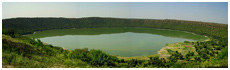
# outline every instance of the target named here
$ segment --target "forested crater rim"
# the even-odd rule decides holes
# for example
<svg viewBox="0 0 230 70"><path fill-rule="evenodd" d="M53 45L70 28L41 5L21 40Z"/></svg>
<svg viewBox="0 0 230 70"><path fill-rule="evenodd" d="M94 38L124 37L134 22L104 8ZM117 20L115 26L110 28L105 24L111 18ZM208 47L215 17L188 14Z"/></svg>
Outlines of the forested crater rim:
<svg viewBox="0 0 230 70"><path fill-rule="evenodd" d="M189 20L174 19L158 19L144 18L124 18L110 17L84 17L74 18L60 17L16 17L12 18L5 18L1 20L17 19L33 19L37 18L42 19L84 19L97 18L112 19L126 19L141 20L172 20L181 21L196 22L207 23L216 24L220 24L229 25L227 24L221 23L211 22L203 21Z"/></svg>

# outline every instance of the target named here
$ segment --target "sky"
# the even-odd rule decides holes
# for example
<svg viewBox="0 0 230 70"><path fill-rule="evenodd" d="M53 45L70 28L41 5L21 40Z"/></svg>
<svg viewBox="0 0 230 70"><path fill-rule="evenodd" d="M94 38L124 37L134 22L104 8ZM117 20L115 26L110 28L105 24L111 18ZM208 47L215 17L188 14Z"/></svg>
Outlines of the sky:
<svg viewBox="0 0 230 70"><path fill-rule="evenodd" d="M226 2L2 2L2 19L10 18L23 17L59 17L72 18L93 17L104 17L125 18L129 18L148 19L169 19L186 20L197 21L210 22L217 23L228 24L228 3Z"/></svg>

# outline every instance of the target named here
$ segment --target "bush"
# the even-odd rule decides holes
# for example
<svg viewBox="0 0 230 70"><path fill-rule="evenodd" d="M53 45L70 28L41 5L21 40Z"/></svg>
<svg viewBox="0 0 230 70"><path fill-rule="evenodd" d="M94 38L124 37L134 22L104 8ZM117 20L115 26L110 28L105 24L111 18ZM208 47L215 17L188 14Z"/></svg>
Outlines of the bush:
<svg viewBox="0 0 230 70"><path fill-rule="evenodd" d="M148 65L152 67L166 67L166 66L165 63L166 65L166 60L163 58L159 59L159 57L150 57L149 56L150 60L148 60Z"/></svg>
<svg viewBox="0 0 230 70"><path fill-rule="evenodd" d="M15 36L15 30L11 29L2 29L2 34L8 35L14 38Z"/></svg>
<svg viewBox="0 0 230 70"><path fill-rule="evenodd" d="M141 60L134 59L127 61L128 65L128 67L140 67L144 61L145 60Z"/></svg>
<svg viewBox="0 0 230 70"><path fill-rule="evenodd" d="M90 64L97 66L103 66L103 65L116 67L115 62L118 62L119 61L117 57L108 55L103 52L100 50L92 50L89 52L91 56L90 57L91 59Z"/></svg>
<svg viewBox="0 0 230 70"><path fill-rule="evenodd" d="M78 59L65 59L63 63L65 66L66 64L66 67L74 68L83 67L87 67L88 65L88 64Z"/></svg>
<svg viewBox="0 0 230 70"><path fill-rule="evenodd" d="M188 41L184 41L184 43L191 43Z"/></svg>
<svg viewBox="0 0 230 70"><path fill-rule="evenodd" d="M224 57L228 57L228 47L224 47L226 48L222 49L220 53L218 53L217 58L219 59L223 59Z"/></svg>
<svg viewBox="0 0 230 70"><path fill-rule="evenodd" d="M92 65L96 67L105 67L109 66L116 67L116 64L114 64L119 62L119 61L117 57L109 55L105 53L100 50L93 50L95 49L88 51L88 49L86 48L84 49L75 49L70 55L69 54L70 58L75 59L81 59L79 60L85 61ZM69 56L67 55L66 55L67 57Z"/></svg>
<svg viewBox="0 0 230 70"><path fill-rule="evenodd" d="M121 63L125 63L124 59L121 59L120 61Z"/></svg>

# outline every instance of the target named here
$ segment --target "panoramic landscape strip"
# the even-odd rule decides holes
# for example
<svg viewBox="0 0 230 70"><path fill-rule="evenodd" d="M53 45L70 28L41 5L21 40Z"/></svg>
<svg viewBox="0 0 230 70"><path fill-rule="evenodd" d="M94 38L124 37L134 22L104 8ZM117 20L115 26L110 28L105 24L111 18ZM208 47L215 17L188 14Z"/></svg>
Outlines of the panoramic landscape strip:
<svg viewBox="0 0 230 70"><path fill-rule="evenodd" d="M162 20L140 19L128 19L110 18L92 17L87 18L81 18L77 19L69 18L21 18L3 19L3 33L2 37L3 45L3 67L49 67L110 67L142 67L171 67L175 68L182 67L188 68L193 67L228 67L227 48L227 41L228 33L226 24L221 24L202 22L193 21L173 20ZM123 27L136 28L134 27L143 28L154 28L175 30L186 31L210 37L206 40L194 41L185 41L180 43L168 44L157 53L159 54L155 54L147 56L125 57L116 56L107 54L99 50L88 50L88 48L82 49L77 49L71 50L63 49L60 45L60 47L42 43L41 40L27 37L22 35L33 34L34 32L55 29L85 28L89 29L94 28L100 28L103 27L107 27L111 28L116 27Z"/></svg>
<svg viewBox="0 0 230 70"><path fill-rule="evenodd" d="M78 68L76 69L85 68L150 68L209 68L221 68L228 69L228 2L2 2L2 68L8 69L15 68Z"/></svg>

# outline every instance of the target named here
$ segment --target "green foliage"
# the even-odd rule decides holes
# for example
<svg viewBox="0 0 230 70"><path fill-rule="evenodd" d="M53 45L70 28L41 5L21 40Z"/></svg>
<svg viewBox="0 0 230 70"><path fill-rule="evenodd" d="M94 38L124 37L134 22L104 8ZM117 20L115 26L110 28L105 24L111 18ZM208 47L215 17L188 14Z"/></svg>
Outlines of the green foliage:
<svg viewBox="0 0 230 70"><path fill-rule="evenodd" d="M220 53L218 53L217 58L219 59L223 59L224 57L228 57L228 47L224 47L226 48L222 49Z"/></svg>
<svg viewBox="0 0 230 70"><path fill-rule="evenodd" d="M118 62L118 58L114 56L111 56L106 54L100 50L92 50L89 52L91 55L92 62L91 60L90 63L90 64L95 65L101 66L103 65L110 66L114 66L112 67L116 66L115 63L116 62Z"/></svg>
<svg viewBox="0 0 230 70"><path fill-rule="evenodd" d="M63 63L65 66L66 64L66 67L70 68L83 67L92 67L90 66L86 63L78 59L65 59Z"/></svg>
<svg viewBox="0 0 230 70"><path fill-rule="evenodd" d="M227 46L228 45L227 42L227 38L217 38L215 39L210 40L212 41L198 42L196 43L194 47L196 48L196 50L200 57L198 59L200 58L206 60L210 58L211 57L215 57L215 54L218 54L219 56L217 57L220 58L224 58L220 56L221 55L223 54L221 54L219 55L218 52L216 51L223 49L224 47L222 46Z"/></svg>
<svg viewBox="0 0 230 70"><path fill-rule="evenodd" d="M201 22L190 21L174 20L161 20L139 19L129 19L107 18L92 17L90 18L68 19L66 18L21 18L3 19L2 24L2 31L4 35L12 36L8 38L3 36L2 43L2 63L3 67L11 66L16 67L38 68L51 67L228 67L228 47L227 49L228 43L228 26L225 24L220 24ZM20 36L20 35L25 34L31 34L36 31L48 30L53 29L58 29L81 28L97 28L99 27L134 27L155 28L168 29L186 31L208 36L212 37L212 41L196 42L192 42L198 54L199 55L195 55L194 52L190 52L183 58L183 55L177 51L167 50L171 54L167 61L163 58L159 59L159 57L150 57L150 60L147 61L134 59L125 61L126 60L119 60L116 56L112 56L105 53L100 50L88 50L87 48L83 49L75 49L74 51L64 50L62 48L43 44L38 38L37 40L26 37ZM182 60L184 59L187 60L186 63L180 63L178 60L184 61ZM221 50L221 53L214 52ZM190 60L194 57L195 61ZM19 36L15 35L19 33L20 34ZM215 54L218 54L216 58ZM183 41L186 43L188 41Z"/></svg>
<svg viewBox="0 0 230 70"><path fill-rule="evenodd" d="M184 43L191 43L188 41L184 41Z"/></svg>
<svg viewBox="0 0 230 70"><path fill-rule="evenodd" d="M140 67L144 61L145 60L141 60L133 59L128 61L127 60L128 67Z"/></svg>
<svg viewBox="0 0 230 70"><path fill-rule="evenodd" d="M185 56L185 60L188 61L190 60L193 55L194 57L194 52L190 52L190 50ZM197 59L199 59L198 57Z"/></svg>
<svg viewBox="0 0 230 70"><path fill-rule="evenodd" d="M51 45L45 45L41 42L37 41L33 39L21 37L13 38L10 40L11 39L6 39L4 34L3 40L2 38L3 43L2 47L3 51L2 50L3 54L2 58L3 60L3 67L11 66L16 67L31 68L39 68L56 67L92 67L87 64L87 63L82 61L78 59L73 59L67 60L65 59L69 59L63 56L59 56L61 55L65 53L65 52L62 48L53 46ZM15 39L21 40L18 42L14 42ZM38 43L42 45L37 45ZM33 44L30 43L33 42Z"/></svg>
<svg viewBox="0 0 230 70"><path fill-rule="evenodd" d="M195 61L201 61L201 57L199 56L197 56L193 59L195 59Z"/></svg>
<svg viewBox="0 0 230 70"><path fill-rule="evenodd" d="M179 58L175 56L171 56L168 58L171 64L175 63L179 60L176 58Z"/></svg>
<svg viewBox="0 0 230 70"><path fill-rule="evenodd" d="M193 32L198 34L221 38L226 38L228 33L227 29L228 29L226 24L220 24L201 22L192 21L174 20L167 20L169 19L164 20L138 19L128 19L110 18L90 17L88 18L78 18L74 19L66 18L17 18L7 19L3 19L2 24L3 29L13 29L17 30L17 33L24 34L31 34L36 31L40 31L54 29L60 29L79 28L85 28L112 27L136 27L153 28L170 29L175 30L179 30Z"/></svg>
<svg viewBox="0 0 230 70"><path fill-rule="evenodd" d="M43 46L43 44L40 39L37 39L37 41L36 45L39 46Z"/></svg>
<svg viewBox="0 0 230 70"><path fill-rule="evenodd" d="M228 58L225 58L221 60L215 59L217 58L210 58L210 59L200 62L189 61L185 63L177 63L169 67L176 68L228 68Z"/></svg>
<svg viewBox="0 0 230 70"><path fill-rule="evenodd" d="M151 66L152 67L159 67L157 68L162 67L167 67L166 61L167 60L163 58L159 59L159 57L150 57L150 61L149 59L147 64Z"/></svg>
<svg viewBox="0 0 230 70"><path fill-rule="evenodd" d="M123 59L120 60L121 63L125 63L125 60Z"/></svg>
<svg viewBox="0 0 230 70"><path fill-rule="evenodd" d="M2 34L8 35L12 37L15 37L15 30L11 29L2 29Z"/></svg>
<svg viewBox="0 0 230 70"><path fill-rule="evenodd" d="M184 59L182 54L177 51L173 51L169 49L167 49L167 50L171 56L170 57L169 59L178 59L183 60ZM174 61L173 60L173 62L174 62Z"/></svg>
<svg viewBox="0 0 230 70"><path fill-rule="evenodd" d="M71 53L70 58L77 59L81 59L79 60L85 61L92 65L96 67L105 66L109 66L116 67L116 64L114 63L119 62L118 58L114 56L108 55L100 50L90 50L89 52L87 48L84 49L76 49Z"/></svg>
<svg viewBox="0 0 230 70"><path fill-rule="evenodd" d="M202 50L205 52L195 57L194 59L199 62L188 61L190 62L187 62L192 64L176 63L179 61L177 60L182 60L184 59L182 55L182 54L177 51L167 50L169 51L171 55L168 59L168 62L167 60L163 58L159 59L159 57L150 57L150 60L147 61L134 59L126 61L124 59L118 60L118 58L114 56L108 55L103 52L100 50L90 50L89 52L88 48L80 49L76 49L73 51L63 50L62 48L53 46L51 45L44 45L41 41L24 37L18 37L13 39L18 39L24 41L24 42L14 42L9 40L5 38L3 38L3 48L2 46L3 52L3 66L4 68L7 64L8 65L16 67L33 67L37 68L52 67L72 67L70 68L79 67L189 67L190 64L190 67L225 67L228 65L225 63L223 64L219 63L210 59L210 53L212 52L207 52L207 50L211 50L213 49L208 47L210 46L203 46L208 43L210 42L198 42L196 47L201 49L198 50ZM223 56L226 62L226 55L227 48L224 48L221 53L218 54L218 57ZM195 56L193 52L190 52L186 55L185 60L188 55L189 60L191 56ZM218 45L222 43L217 43L214 45ZM221 60L217 60L222 62L224 62ZM216 65L215 63L219 64L220 65ZM206 61L211 60L211 62ZM201 63L205 65L198 64ZM206 65L208 64L213 64L211 65ZM205 53L208 53L205 55L204 53Z"/></svg>

